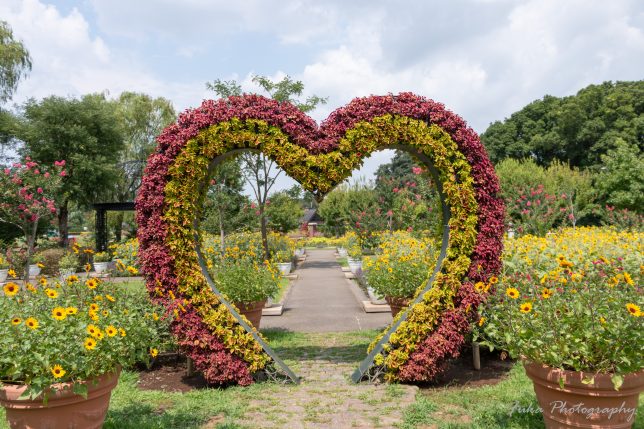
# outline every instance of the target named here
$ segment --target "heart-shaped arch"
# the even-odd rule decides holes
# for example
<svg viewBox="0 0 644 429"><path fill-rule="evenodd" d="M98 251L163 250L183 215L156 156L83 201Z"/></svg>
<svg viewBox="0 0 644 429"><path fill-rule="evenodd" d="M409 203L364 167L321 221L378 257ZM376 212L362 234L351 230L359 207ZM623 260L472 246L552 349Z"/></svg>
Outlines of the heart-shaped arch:
<svg viewBox="0 0 644 429"><path fill-rule="evenodd" d="M175 312L173 330L181 346L209 382L249 384L254 374L280 363L260 337L213 288L214 284L201 271L195 242L196 226L192 223L201 209L212 165L221 157L241 149L261 150L304 187L321 197L352 173L365 156L384 148L401 146L413 153L433 171L441 188L446 218L443 257L432 277L418 292L414 301L371 346L369 354L354 376L357 381L367 372L384 373L387 380L424 381L434 377L447 359L457 355L474 309L482 298L472 287L475 282L486 281L499 270L502 245L503 204L498 196L499 186L493 169L477 136L462 120L433 101L407 93L397 95L356 99L346 107L337 110L320 126L292 105L252 95L216 101L205 101L200 108L185 113L159 136L157 152L151 155L137 200L141 265L147 277L147 286L152 296Z"/></svg>

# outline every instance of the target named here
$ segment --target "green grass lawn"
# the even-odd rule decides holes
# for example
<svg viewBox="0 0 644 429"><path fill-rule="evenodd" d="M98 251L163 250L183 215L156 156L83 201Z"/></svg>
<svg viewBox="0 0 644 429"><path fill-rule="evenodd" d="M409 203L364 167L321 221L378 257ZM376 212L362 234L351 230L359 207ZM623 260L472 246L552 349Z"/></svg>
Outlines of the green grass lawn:
<svg viewBox="0 0 644 429"><path fill-rule="evenodd" d="M293 385L270 382L258 383L248 387L235 387L202 389L184 393L170 393L140 390L137 386L138 373L130 371L124 371L112 397L105 428L122 429L183 428L242 428L239 422L249 410L248 404L255 398L262 397L274 398L278 405L281 398L293 391ZM515 403L523 407L537 406L531 383L519 364L510 370L505 379L496 385L473 388L465 387L426 388L419 391L415 402L404 411L404 419L399 424L400 428L432 427L449 429L544 428L540 414L528 414L510 413ZM313 334L293 333L276 330L267 330L263 333L277 353L297 372L298 362L311 359L353 363L357 364L363 357L367 346L378 332L371 331ZM634 428L644 428L644 400L641 400ZM0 429L8 428L4 418L4 410L0 410ZM270 419L279 419L272 410ZM316 404L310 404L312 411Z"/></svg>

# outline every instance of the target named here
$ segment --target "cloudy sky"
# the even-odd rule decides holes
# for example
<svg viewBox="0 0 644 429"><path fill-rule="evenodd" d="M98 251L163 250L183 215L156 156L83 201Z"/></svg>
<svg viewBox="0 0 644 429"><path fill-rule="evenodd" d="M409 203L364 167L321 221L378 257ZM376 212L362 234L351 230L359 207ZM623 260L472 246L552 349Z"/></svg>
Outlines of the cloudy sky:
<svg viewBox="0 0 644 429"><path fill-rule="evenodd" d="M252 92L251 75L260 74L278 79L287 74L304 82L308 94L328 96L329 102L311 114L318 121L354 97L409 90L444 103L461 116L478 132L483 132L491 121L503 119L533 100L547 94L561 96L573 94L586 85L609 80L638 80L644 78L644 3L640 0L457 0L440 2L433 0L180 0L1 0L0 19L8 21L16 37L23 41L33 57L33 71L19 87L14 102L55 94L71 96L103 90L115 96L126 89L171 98L178 110L196 106L205 98L214 97L205 88L205 81L236 79Z"/></svg>

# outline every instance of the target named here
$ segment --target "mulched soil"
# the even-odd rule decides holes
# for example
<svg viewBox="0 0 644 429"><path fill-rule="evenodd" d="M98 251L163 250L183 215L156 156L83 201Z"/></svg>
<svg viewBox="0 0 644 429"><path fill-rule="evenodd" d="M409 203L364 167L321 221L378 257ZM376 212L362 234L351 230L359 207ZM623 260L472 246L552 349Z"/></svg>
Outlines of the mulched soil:
<svg viewBox="0 0 644 429"><path fill-rule="evenodd" d="M450 362L449 366L446 372L435 381L421 386L428 389L437 388L441 388L479 387L489 385L494 385L505 379L507 372L511 369L515 362L496 351L491 353L486 347L480 347L480 353L481 369L476 371L473 367L472 354L472 350L468 348L463 350L460 357Z"/></svg>
<svg viewBox="0 0 644 429"><path fill-rule="evenodd" d="M174 354L159 355L152 366L148 369L140 371L139 378L138 387L143 390L155 390L167 392L188 392L195 389L207 388L208 384L200 373L196 373L188 378L187 373L187 363L185 357L172 353Z"/></svg>
<svg viewBox="0 0 644 429"><path fill-rule="evenodd" d="M503 359L499 353L495 352L491 353L482 347L480 351L481 357L481 370L473 370L471 350L464 350L461 357L451 362L447 371L434 382L420 386L426 389L452 387L477 387L496 384L503 380L515 361L508 359ZM140 371L138 387L144 390L155 390L167 392L186 392L196 389L207 388L208 384L200 373L196 373L188 378L187 373L187 365L185 357L173 353L165 355L160 355L155 361L151 368Z"/></svg>

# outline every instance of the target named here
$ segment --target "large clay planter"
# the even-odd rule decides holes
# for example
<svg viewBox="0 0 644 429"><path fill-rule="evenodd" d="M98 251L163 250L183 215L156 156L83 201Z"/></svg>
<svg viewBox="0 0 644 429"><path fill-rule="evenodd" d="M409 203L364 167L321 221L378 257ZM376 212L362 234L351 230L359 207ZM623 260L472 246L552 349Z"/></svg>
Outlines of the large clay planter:
<svg viewBox="0 0 644 429"><path fill-rule="evenodd" d="M385 296L385 300L390 307L392 315L394 318L397 314L408 306L410 302L410 298L402 298L389 296Z"/></svg>
<svg viewBox="0 0 644 429"><path fill-rule="evenodd" d="M8 276L8 269L0 269L0 283L1 283L5 282Z"/></svg>
<svg viewBox="0 0 644 429"><path fill-rule="evenodd" d="M535 392L544 418L545 424L547 429L574 428L589 428L624 429L632 427L638 404L639 393L644 389L644 370L626 375L623 384L619 390L615 390L609 374L603 374L595 375L593 384L583 384L582 380L593 375L589 373L562 370L539 364L524 361L524 365L527 375L533 382ZM562 376L564 381L563 388L560 387L559 381Z"/></svg>
<svg viewBox="0 0 644 429"><path fill-rule="evenodd" d="M11 429L34 429L38 428L57 429L68 429L72 428L95 429L101 428L106 416L112 391L117 384L120 373L120 369L112 373L108 373L96 378L97 385L92 381L86 382L88 390L87 400L82 396L73 393L70 383L57 384L56 388L61 389L49 394L46 407L40 397L33 400L27 399L18 399L27 387L23 385L4 385L0 390L0 403L6 410L6 416Z"/></svg>
<svg viewBox="0 0 644 429"><path fill-rule="evenodd" d="M240 314L244 315L254 327L258 330L260 329L260 323L262 315L262 310L266 304L266 300L262 300L248 304L235 303L235 305L238 309Z"/></svg>

